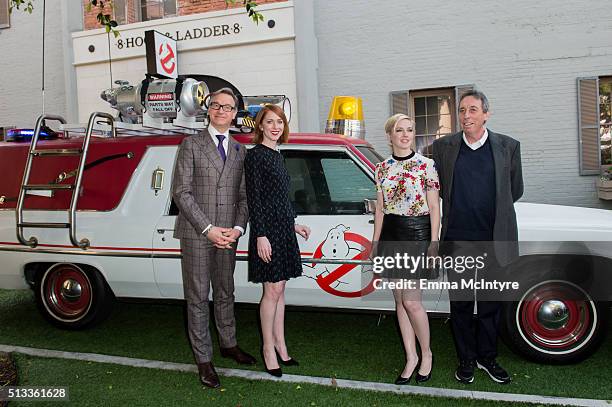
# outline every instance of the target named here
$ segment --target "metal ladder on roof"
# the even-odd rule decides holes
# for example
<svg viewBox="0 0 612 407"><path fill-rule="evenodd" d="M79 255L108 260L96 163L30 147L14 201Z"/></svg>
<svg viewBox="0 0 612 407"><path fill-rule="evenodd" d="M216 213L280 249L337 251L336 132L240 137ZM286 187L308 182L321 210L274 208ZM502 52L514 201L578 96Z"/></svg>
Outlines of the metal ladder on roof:
<svg viewBox="0 0 612 407"><path fill-rule="evenodd" d="M112 137L116 137L116 132L113 115L103 112L93 112L90 116L81 148L73 149L38 149L37 145L43 123L47 120L51 120L66 124L65 118L55 115L42 115L38 118L30 146L16 207L16 231L19 242L32 248L38 246L38 240L34 235L26 240L24 233L24 228L62 228L69 229L69 237L73 246L87 249L90 245L90 241L86 238L78 239L76 235L76 210L89 146L96 119L101 118L111 126ZM25 197L28 191L53 191L55 190L71 190L72 194L68 211L68 222L25 222L23 215ZM74 184L29 184L29 180L34 157L48 157L51 156L80 156Z"/></svg>

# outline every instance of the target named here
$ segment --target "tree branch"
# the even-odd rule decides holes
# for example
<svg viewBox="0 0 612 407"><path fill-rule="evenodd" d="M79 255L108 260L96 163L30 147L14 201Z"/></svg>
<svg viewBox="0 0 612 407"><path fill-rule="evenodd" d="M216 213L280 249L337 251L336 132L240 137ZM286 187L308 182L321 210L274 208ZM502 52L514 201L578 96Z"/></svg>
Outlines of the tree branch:
<svg viewBox="0 0 612 407"><path fill-rule="evenodd" d="M106 4L110 5L111 13L114 6L113 0L88 0L86 8L89 13L93 7L99 7L99 12L96 17L96 18L100 25L104 27L107 33L112 32L116 38L120 35L117 29L118 23L113 19L111 14L105 12L104 8ZM249 17L257 24L264 19L263 15L258 11L256 9L258 5L255 0L241 0ZM33 5L34 0L9 0L9 13L14 9L20 10L23 5L23 11L31 14L34 8ZM226 6L232 5L236 5L236 0L225 0Z"/></svg>

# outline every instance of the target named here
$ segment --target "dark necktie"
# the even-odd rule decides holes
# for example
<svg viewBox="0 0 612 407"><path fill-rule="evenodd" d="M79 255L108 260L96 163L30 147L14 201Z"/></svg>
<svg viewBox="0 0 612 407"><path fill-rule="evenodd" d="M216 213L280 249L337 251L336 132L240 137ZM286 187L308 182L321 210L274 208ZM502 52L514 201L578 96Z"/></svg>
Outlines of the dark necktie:
<svg viewBox="0 0 612 407"><path fill-rule="evenodd" d="M217 148L224 163L226 160L226 154L225 150L223 146L223 141L225 137L224 135L220 134L216 135L219 141Z"/></svg>

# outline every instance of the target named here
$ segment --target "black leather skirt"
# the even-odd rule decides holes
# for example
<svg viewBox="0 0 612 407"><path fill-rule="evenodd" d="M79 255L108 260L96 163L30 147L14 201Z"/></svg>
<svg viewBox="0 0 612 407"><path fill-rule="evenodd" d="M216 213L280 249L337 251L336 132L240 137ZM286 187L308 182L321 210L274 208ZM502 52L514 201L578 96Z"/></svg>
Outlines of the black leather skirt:
<svg viewBox="0 0 612 407"><path fill-rule="evenodd" d="M380 241L430 241L431 239L430 215L416 216L405 216L390 214L384 214L383 223L380 237Z"/></svg>
<svg viewBox="0 0 612 407"><path fill-rule="evenodd" d="M382 277L397 279L436 279L437 275L425 267L427 252L431 238L430 215L418 216L405 216L390 214L384 214L381 233L376 251L377 255L402 259L400 267L387 268L382 272ZM403 259L411 259L406 263Z"/></svg>

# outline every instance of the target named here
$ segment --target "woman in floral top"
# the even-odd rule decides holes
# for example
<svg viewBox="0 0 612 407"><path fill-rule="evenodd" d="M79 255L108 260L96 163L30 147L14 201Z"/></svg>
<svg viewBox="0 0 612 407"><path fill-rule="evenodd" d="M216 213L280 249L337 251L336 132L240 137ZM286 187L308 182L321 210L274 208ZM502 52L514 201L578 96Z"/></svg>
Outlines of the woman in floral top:
<svg viewBox="0 0 612 407"><path fill-rule="evenodd" d="M377 200L373 241L380 241L383 249L382 255L393 256L406 253L410 256L436 256L439 236L440 213L439 206L439 181L433 160L414 152L414 121L409 117L398 113L390 117L385 124L385 130L392 148L392 156L377 165L375 170L377 194ZM418 383L426 381L431 377L433 356L430 347L430 334L428 318L421 301L421 292L416 283L417 288L393 289L396 311L406 355L406 364L404 370L396 379L395 384L408 384L417 368L415 379ZM412 270L397 268L388 276L395 279L410 280L426 277L422 274L427 270ZM420 364L416 348L416 339L418 339L421 351ZM398 245L399 241L413 241L416 243L402 243Z"/></svg>

